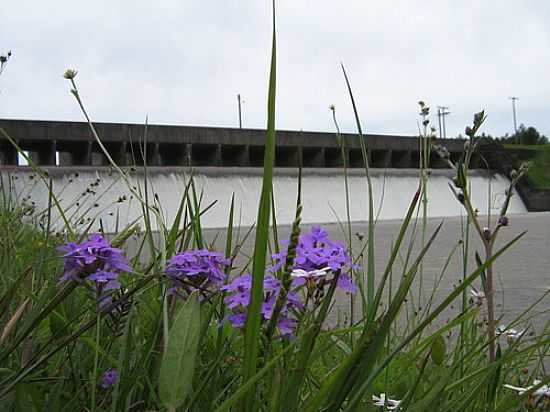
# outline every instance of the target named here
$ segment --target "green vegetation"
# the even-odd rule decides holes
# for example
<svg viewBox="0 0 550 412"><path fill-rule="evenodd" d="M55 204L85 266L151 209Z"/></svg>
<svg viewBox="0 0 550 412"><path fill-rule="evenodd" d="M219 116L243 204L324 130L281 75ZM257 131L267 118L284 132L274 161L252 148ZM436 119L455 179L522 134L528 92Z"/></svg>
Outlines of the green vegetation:
<svg viewBox="0 0 550 412"><path fill-rule="evenodd" d="M550 188L550 144L538 145L518 145L506 144L505 147L509 152L513 156L523 160L529 160L531 164L527 175L530 181L536 186L542 188Z"/></svg>
<svg viewBox="0 0 550 412"><path fill-rule="evenodd" d="M516 134L512 136L506 136L499 139L504 143L512 145L543 145L549 143L548 138L540 133L535 127L531 126L528 127L523 124L521 124L518 129Z"/></svg>
<svg viewBox="0 0 550 412"><path fill-rule="evenodd" d="M535 315L536 303L503 328L497 328L493 299L495 291L495 261L521 239L523 232L496 248L497 235L508 226L507 209L513 187L525 171L522 167L511 183L496 225L488 227L479 218L470 195L469 163L480 139L475 136L486 116L481 111L468 129L468 145L456 164L444 148L431 145L429 107L422 103L421 178L382 271L375 264L375 224L372 205L369 229L359 251L330 238L320 227L303 234L301 224L302 203L301 180L297 178L295 221L287 244L280 242L273 206L272 181L275 146L276 47L274 29L268 100L268 122L262 192L254 234L256 238L252 256L238 260L242 238L235 232L233 206L228 212L226 244L208 243L201 227L201 214L208 213L190 170L175 220L167 222L161 205L148 189L147 175L133 186L124 170L113 163L87 113L72 69L64 74L98 144L142 208L144 226L136 249L123 248L139 229L131 224L108 240L101 234L86 231L77 231L68 210L61 209L48 177L27 158L41 184L48 188L49 207L40 211L13 190L13 176L1 175L0 232L0 314L0 406L6 411L269 411L273 412L316 411L545 411L550 405L549 377L543 365L550 352L550 325L535 331L528 320ZM464 245L460 283L440 301L434 298L439 282L434 283L419 310L415 280L422 279L422 266L443 225L428 234L426 220L430 150L436 150L456 174L450 188L467 215L462 232L456 233L457 245ZM327 326L337 289L348 293L344 298L356 302L358 317L331 327ZM374 204L369 182L368 147L363 148L367 194L364 201ZM343 73L352 102L359 136L363 133L349 78ZM483 250L472 256L467 246L472 237L479 237ZM456 306L455 316L446 323L442 313ZM350 220L341 222L343 233L351 233ZM0 134L18 148L17 143L1 128ZM59 215L63 224L53 225L52 216ZM392 279L398 279L398 287L392 289ZM154 234L152 221L160 229Z"/></svg>

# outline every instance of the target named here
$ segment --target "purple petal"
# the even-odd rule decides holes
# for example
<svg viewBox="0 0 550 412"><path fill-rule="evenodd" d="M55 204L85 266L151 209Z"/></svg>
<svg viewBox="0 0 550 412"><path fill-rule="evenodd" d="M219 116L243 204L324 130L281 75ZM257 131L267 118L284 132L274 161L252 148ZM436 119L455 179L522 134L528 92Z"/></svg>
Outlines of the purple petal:
<svg viewBox="0 0 550 412"><path fill-rule="evenodd" d="M337 282L337 286L341 289L354 295L357 291L357 287L354 283L347 275L341 274L340 275Z"/></svg>

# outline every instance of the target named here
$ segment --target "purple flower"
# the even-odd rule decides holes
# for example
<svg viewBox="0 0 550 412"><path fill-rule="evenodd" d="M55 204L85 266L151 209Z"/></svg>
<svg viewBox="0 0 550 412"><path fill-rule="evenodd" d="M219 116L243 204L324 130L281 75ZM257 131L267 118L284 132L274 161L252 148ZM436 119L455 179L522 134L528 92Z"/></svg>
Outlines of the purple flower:
<svg viewBox="0 0 550 412"><path fill-rule="evenodd" d="M69 280L82 281L88 279L92 280L90 276L100 272L105 272L114 273L131 271L131 267L120 249L112 247L112 245L99 234L90 235L90 239L79 244L72 242L57 248L64 253L64 274L59 281L63 282ZM97 279L103 279L102 276L109 276L100 274Z"/></svg>
<svg viewBox="0 0 550 412"><path fill-rule="evenodd" d="M64 263L64 273L60 280L62 282L73 280L79 282L83 282L87 280L92 281L100 308L105 306L105 302L112 300L106 292L116 289L120 289L121 285L117 280L119 272L128 272L132 270L126 258L120 249L112 247L112 245L99 234L94 234L86 241L79 244L71 242L58 248L64 253L63 257Z"/></svg>
<svg viewBox="0 0 550 412"><path fill-rule="evenodd" d="M337 286L341 289L354 295L357 291L357 287L351 279L351 278L344 274L340 274L337 281Z"/></svg>
<svg viewBox="0 0 550 412"><path fill-rule="evenodd" d="M244 327L247 318L246 313L239 313L228 316L227 319L233 326L237 328L241 328Z"/></svg>
<svg viewBox="0 0 550 412"><path fill-rule="evenodd" d="M359 267L353 263L351 256L347 252L343 243L329 239L328 234L324 229L319 226L314 226L309 233L300 235L296 251L296 256L292 273L293 281L293 287L297 288L304 285L322 287L329 283L328 275L332 275L339 274L337 285L340 289L350 293L356 293L357 288L349 276L344 273ZM278 253L271 256L275 262L270 271L276 271L282 268L286 262L287 250L286 249Z"/></svg>
<svg viewBox="0 0 550 412"><path fill-rule="evenodd" d="M117 369L113 368L112 368L105 371L102 377L102 380L101 387L105 389L113 385L117 382L118 378L118 373Z"/></svg>
<svg viewBox="0 0 550 412"><path fill-rule="evenodd" d="M118 275L116 272L101 270L97 270L99 271L95 272L88 277L88 280L92 280L99 283L108 283L117 279Z"/></svg>
<svg viewBox="0 0 550 412"><path fill-rule="evenodd" d="M249 274L245 274L236 278L230 283L221 287L221 290L228 293L224 300L227 305L234 313L226 318L235 328L243 328L246 322L247 310L250 300L252 281L252 276ZM295 292L289 291L277 321L277 326L281 335L284 336L291 335L297 325L297 321L291 317L291 311L296 310L303 309L303 305ZM268 274L264 279L264 300L261 308L262 320L265 322L272 318L274 309L281 289L281 285L279 280Z"/></svg>
<svg viewBox="0 0 550 412"><path fill-rule="evenodd" d="M281 316L278 321L278 324L277 324L279 331L282 336L292 336L295 329L297 325L297 321L294 319L289 317L283 316Z"/></svg>
<svg viewBox="0 0 550 412"><path fill-rule="evenodd" d="M181 289L189 292L197 288L204 289L212 285L218 287L224 283L226 275L223 271L223 266L230 265L230 260L225 258L221 253L214 252L204 249L199 250L191 250L183 252L172 257L168 262L165 272L172 284L169 293L175 294L179 294Z"/></svg>

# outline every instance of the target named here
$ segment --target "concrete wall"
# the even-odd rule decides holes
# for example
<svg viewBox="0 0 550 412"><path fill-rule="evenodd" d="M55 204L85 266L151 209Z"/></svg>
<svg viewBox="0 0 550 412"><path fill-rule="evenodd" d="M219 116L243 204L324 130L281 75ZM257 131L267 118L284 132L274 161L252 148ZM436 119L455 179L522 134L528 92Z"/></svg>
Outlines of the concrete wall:
<svg viewBox="0 0 550 412"><path fill-rule="evenodd" d="M265 130L205 127L148 125L146 144L144 144L145 129L143 125L133 124L95 123L96 130L113 159L121 166L130 165L175 166L254 167L263 166ZM101 166L109 163L93 137L87 122L74 122L21 120L6 120L0 120L0 126L25 150L29 152L33 161L42 166ZM334 133L284 131L277 131L276 167L315 167L328 168L341 167L343 163L342 152ZM377 135L364 135L368 150L369 164L375 168L418 168L419 143L417 138L407 136ZM346 146L344 155L350 168L364 168L359 136L347 133L343 136ZM0 139L0 165L17 165L17 155L9 141ZM447 147L453 157L457 157L463 148L463 140L445 139L437 142ZM434 154L432 161L432 168L447 168Z"/></svg>

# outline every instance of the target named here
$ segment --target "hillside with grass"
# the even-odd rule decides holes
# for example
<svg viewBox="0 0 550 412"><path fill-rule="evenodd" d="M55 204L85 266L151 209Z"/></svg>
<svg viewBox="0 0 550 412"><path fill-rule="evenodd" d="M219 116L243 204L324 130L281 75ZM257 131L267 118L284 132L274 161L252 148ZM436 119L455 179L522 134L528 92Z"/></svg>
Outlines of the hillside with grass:
<svg viewBox="0 0 550 412"><path fill-rule="evenodd" d="M540 145L520 145L506 144L504 146L515 161L527 161L532 162L528 172L528 178L534 185L540 188L550 188L550 144Z"/></svg>

